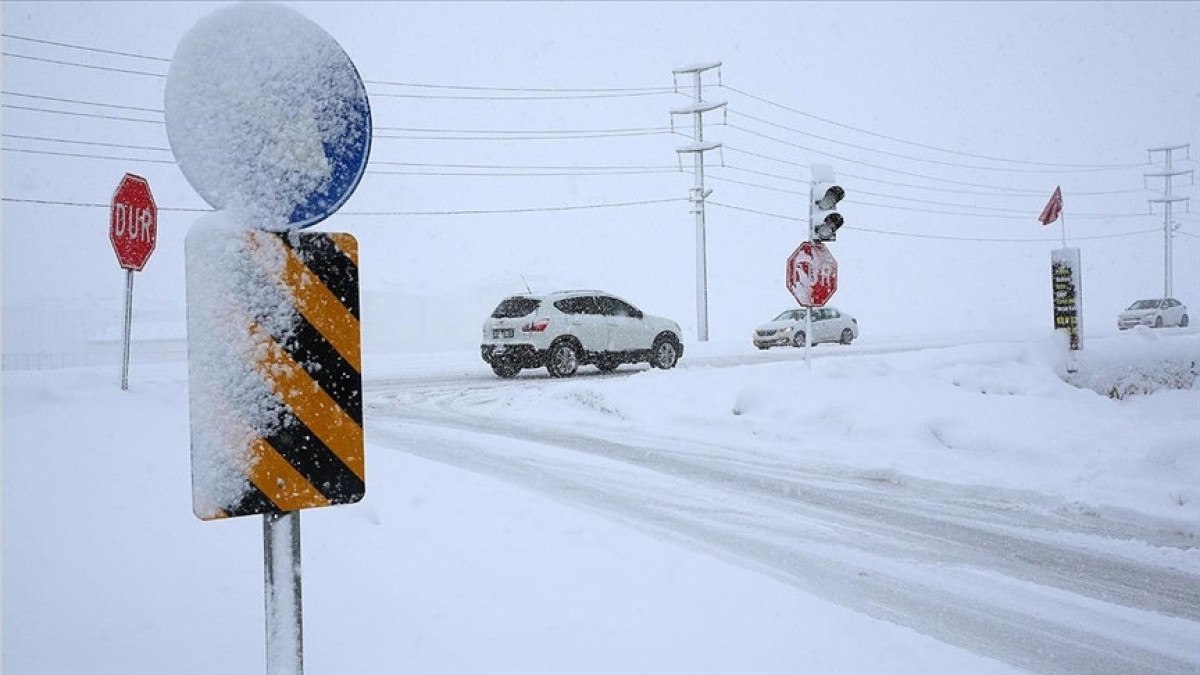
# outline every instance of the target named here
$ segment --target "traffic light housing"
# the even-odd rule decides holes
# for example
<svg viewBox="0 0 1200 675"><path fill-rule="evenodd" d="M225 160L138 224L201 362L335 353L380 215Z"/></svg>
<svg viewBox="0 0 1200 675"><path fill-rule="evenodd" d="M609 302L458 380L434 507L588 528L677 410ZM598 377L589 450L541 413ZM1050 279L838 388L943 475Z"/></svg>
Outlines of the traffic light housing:
<svg viewBox="0 0 1200 675"><path fill-rule="evenodd" d="M813 182L811 189L810 212L810 239L817 241L836 241L837 230L843 225L844 219L841 214L837 212L837 204L845 197L845 190L831 180L819 180Z"/></svg>

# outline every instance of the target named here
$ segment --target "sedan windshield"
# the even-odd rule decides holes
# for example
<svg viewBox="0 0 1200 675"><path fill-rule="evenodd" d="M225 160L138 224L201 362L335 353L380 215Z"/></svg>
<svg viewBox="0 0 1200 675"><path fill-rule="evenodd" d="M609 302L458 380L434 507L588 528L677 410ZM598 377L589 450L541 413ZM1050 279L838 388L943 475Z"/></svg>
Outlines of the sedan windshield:
<svg viewBox="0 0 1200 675"><path fill-rule="evenodd" d="M782 313L773 319L773 321L786 321L803 319L805 315L805 310L801 309L799 310L788 310Z"/></svg>
<svg viewBox="0 0 1200 675"><path fill-rule="evenodd" d="M1135 310L1154 309L1159 307L1160 300L1154 299L1156 300L1139 300L1129 307L1130 310Z"/></svg>

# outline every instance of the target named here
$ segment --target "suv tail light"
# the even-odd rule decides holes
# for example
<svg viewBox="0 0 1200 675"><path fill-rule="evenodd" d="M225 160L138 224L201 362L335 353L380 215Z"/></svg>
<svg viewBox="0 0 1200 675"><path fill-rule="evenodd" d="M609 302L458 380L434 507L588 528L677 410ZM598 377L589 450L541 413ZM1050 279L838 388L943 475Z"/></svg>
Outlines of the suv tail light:
<svg viewBox="0 0 1200 675"><path fill-rule="evenodd" d="M521 328L522 332L529 333L537 332L539 333L545 331L549 324L549 319L545 318L541 318L526 324Z"/></svg>

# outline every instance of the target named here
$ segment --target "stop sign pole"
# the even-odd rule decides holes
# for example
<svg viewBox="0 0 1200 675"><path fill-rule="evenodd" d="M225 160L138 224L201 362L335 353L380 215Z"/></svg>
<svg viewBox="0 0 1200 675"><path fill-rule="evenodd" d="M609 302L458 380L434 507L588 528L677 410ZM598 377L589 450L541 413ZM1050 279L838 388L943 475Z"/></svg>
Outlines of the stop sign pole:
<svg viewBox="0 0 1200 675"><path fill-rule="evenodd" d="M121 385L121 390L128 390L132 312L133 273L142 269L156 246L157 230L157 208L146 179L135 174L125 173L113 195L110 217L109 237L121 268L126 269L126 284L124 318L124 337Z"/></svg>
<svg viewBox="0 0 1200 675"><path fill-rule="evenodd" d="M837 290L837 263L831 252L822 242L809 239L800 244L788 258L786 272L786 287L800 305L806 308L805 319L805 362L811 369L810 352L812 341L812 308L824 306Z"/></svg>

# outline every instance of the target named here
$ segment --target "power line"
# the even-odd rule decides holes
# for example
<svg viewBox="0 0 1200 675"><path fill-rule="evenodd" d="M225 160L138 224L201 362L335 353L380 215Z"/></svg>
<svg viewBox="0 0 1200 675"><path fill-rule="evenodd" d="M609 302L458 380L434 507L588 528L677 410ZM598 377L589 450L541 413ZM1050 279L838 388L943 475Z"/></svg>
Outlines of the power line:
<svg viewBox="0 0 1200 675"><path fill-rule="evenodd" d="M984 171L994 171L1016 173L1047 173L1047 170L1038 170L998 167L991 167L930 159L895 153L837 140L792 127L780 124L733 109L729 109L729 113L746 118L770 126L851 148L907 160L952 167ZM1072 165L1037 162L1022 162L1025 164L1050 167L1067 167L1058 169L1054 172L1086 172L1134 168L1145 164L1125 165Z"/></svg>
<svg viewBox="0 0 1200 675"><path fill-rule="evenodd" d="M720 85L730 91L783 110L855 132L919 148L955 155L995 161L1000 161L1021 164L1037 165L1041 163L1010 158L965 152L906 140L841 123L800 110L728 85ZM1143 166L1143 164L1138 164L1133 166ZM1058 166L1070 166L1068 165L1054 165Z"/></svg>
<svg viewBox="0 0 1200 675"><path fill-rule="evenodd" d="M845 157L782 139L745 128L735 124L728 124L727 127L761 138L823 156L875 169L940 181L953 182L946 179L929 176L878 165ZM1095 170L1075 170L1069 171L1049 170L986 169L993 171L1000 171L1024 173L1055 174L1071 172L1097 171Z"/></svg>
<svg viewBox="0 0 1200 675"><path fill-rule="evenodd" d="M667 198L663 199L607 203L540 207L525 207L502 209L452 210L434 211L339 211L338 215L365 217L382 216L442 216L504 214L543 212L555 212L628 207L687 201L687 198ZM24 199L4 197L3 202L90 208L111 208L110 204L82 202ZM213 209L173 207L159 207L159 211L208 212Z"/></svg>
<svg viewBox="0 0 1200 675"><path fill-rule="evenodd" d="M557 100L576 100L657 96L674 94L670 91L663 92L649 91L631 91L620 93L585 93L563 94L513 95L432 94L415 94L372 91L369 96L376 97L397 98L423 100L470 100L493 101L526 101Z"/></svg>
<svg viewBox="0 0 1200 675"><path fill-rule="evenodd" d="M77 153L62 152L54 151L6 147L1 148L5 152L15 152L19 153L79 158L149 163L162 164L176 164L174 160L122 157Z"/></svg>
<svg viewBox="0 0 1200 675"><path fill-rule="evenodd" d="M863 195L942 206L973 209L1005 213L1030 214L1032 209L1016 209L1000 208L922 199L855 189L855 195ZM808 191L791 190L754 183L733 180L725 178L726 181L759 188L781 192L808 196ZM1079 216L1112 217L1143 215L1150 214L1088 214L1080 213ZM756 172L732 166L715 167L713 168L724 169L731 169L766 175L773 175L760 172ZM861 202L856 198L853 202L874 206L883 206L867 202ZM944 213L939 211L930 211L930 213ZM787 178L782 176L775 176L779 178Z"/></svg>
<svg viewBox="0 0 1200 675"><path fill-rule="evenodd" d="M605 128L576 130L496 129L492 130L401 127L380 126L373 129L375 137L402 140L569 140L576 139L654 135L672 133L672 127L639 127ZM149 123L164 124L164 120L152 120L97 113L57 110L48 108L4 103L5 108L43 113ZM128 109L163 114L163 110L92 102L75 99L37 96L10 92L3 92L13 95L87 105ZM439 134L427 136L388 135L389 132ZM473 134L478 136L448 136L440 134Z"/></svg>
<svg viewBox="0 0 1200 675"><path fill-rule="evenodd" d="M6 96L13 96L66 103L121 109L162 114L163 110L159 109L131 106L126 105L94 102L77 99L63 98L29 94L5 90L0 93Z"/></svg>
<svg viewBox="0 0 1200 675"><path fill-rule="evenodd" d="M367 172L374 175L383 175L479 177L564 177L643 175L662 173L681 173L681 168L647 168L637 169L562 171L507 171L503 172L461 171L395 171L372 169ZM857 205L943 215L1016 219L1028 219L1032 210L994 208L916 199L878 193L862 192L867 195L942 206L975 209L994 213L975 213L922 209L858 200L854 200ZM65 157L160 164L175 164L175 160L124 157L20 148L4 147L2 151ZM806 193L714 176L714 179L747 186L799 195ZM1079 213L1078 216L1110 218L1152 215L1143 213L1109 214L1100 213ZM1004 213L1020 215L995 215Z"/></svg>
<svg viewBox="0 0 1200 675"><path fill-rule="evenodd" d="M944 193L973 195L988 197L1025 198L1037 196L1045 196L1045 190L1016 190L1008 192L985 192L939 187L922 186L868 177L843 172L841 175L858 180L915 189L934 191ZM723 164L713 168L724 168L807 185L810 181L800 178L780 174L749 169L734 164ZM1090 192L1078 192L1071 189L1064 192L1073 197L1084 196L1104 196L1108 195L1147 192L1149 188ZM743 151L726 145L725 149L770 159L776 159ZM801 167L800 163L790 163Z"/></svg>
<svg viewBox="0 0 1200 675"><path fill-rule="evenodd" d="M854 232L865 232L877 234L926 239L945 240L987 243L1052 243L1056 240L1050 238L1042 238L1036 239L962 237L899 232L862 227L857 225L852 228ZM804 222L805 218L798 217L762 211L723 203L715 201L708 202L719 207L795 222ZM1080 236L1072 237L1073 240L1087 240L1117 238L1159 232L1158 228L1154 229L1104 235Z"/></svg>
<svg viewBox="0 0 1200 675"><path fill-rule="evenodd" d="M747 133L811 152L867 167L936 182L942 185L946 184L980 188L998 191L1019 192L1026 192L1030 194L1045 194L1045 190L1017 190L1009 188L957 180L895 169L853 160L817 151L810 148L741 128L734 125L727 126ZM805 166L797 162L783 160L756 153L752 153L726 144L725 149L756 156L795 166ZM938 187L906 185L906 187L929 190L948 191L940 185ZM876 179L840 172L841 175L872 181L887 182Z"/></svg>
<svg viewBox="0 0 1200 675"><path fill-rule="evenodd" d="M169 62L172 59L161 57L151 56L135 53L125 52L85 46L69 43L59 42L43 39L15 35L3 32L2 37L9 39L37 43L101 53L145 59L165 62Z"/></svg>
<svg viewBox="0 0 1200 675"><path fill-rule="evenodd" d="M150 76L161 78L166 78L165 74L122 68L119 68L52 59L12 53L5 51L0 53L7 58L13 58L22 59L53 64L85 68L104 71Z"/></svg>
<svg viewBox="0 0 1200 675"><path fill-rule="evenodd" d="M166 123L162 120L152 120L94 113L90 113L70 111L64 111L5 103L1 107L8 109L18 110L83 117L121 121L125 121L157 124L162 125Z"/></svg>
<svg viewBox="0 0 1200 675"><path fill-rule="evenodd" d="M105 147L171 152L171 148L156 146L150 146L136 145L121 143L111 143L92 141L65 139L50 137L3 133L1 136L4 138L23 140L92 146Z"/></svg>

